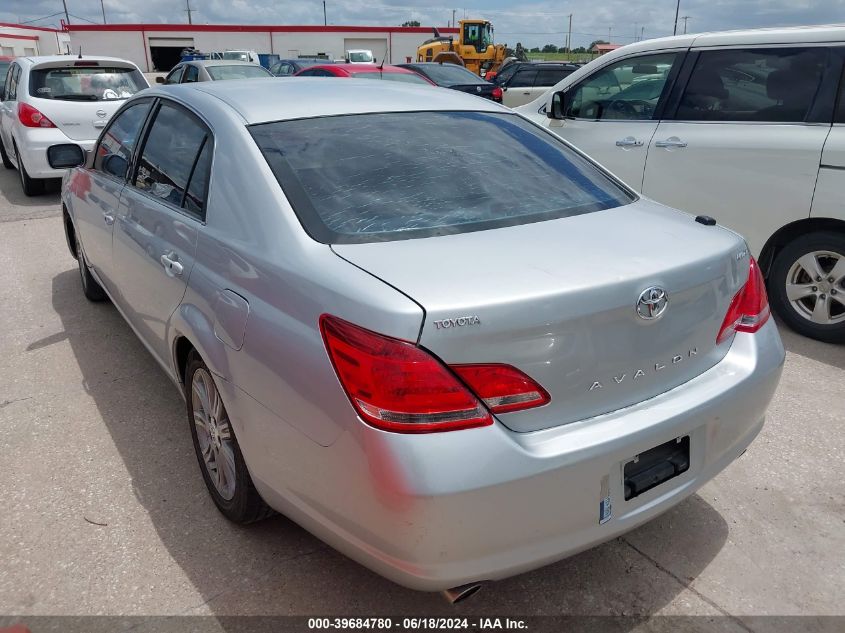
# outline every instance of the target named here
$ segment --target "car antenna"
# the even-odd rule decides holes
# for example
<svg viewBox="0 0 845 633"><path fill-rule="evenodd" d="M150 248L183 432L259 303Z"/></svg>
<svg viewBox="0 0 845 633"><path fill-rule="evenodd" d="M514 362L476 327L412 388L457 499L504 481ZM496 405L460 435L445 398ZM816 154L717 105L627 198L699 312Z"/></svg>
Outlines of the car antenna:
<svg viewBox="0 0 845 633"><path fill-rule="evenodd" d="M379 71L383 71L383 67L386 60L387 55L387 51L386 51L381 63L378 67Z"/></svg>
<svg viewBox="0 0 845 633"><path fill-rule="evenodd" d="M82 47L80 44L79 50L78 59L82 59Z"/></svg>

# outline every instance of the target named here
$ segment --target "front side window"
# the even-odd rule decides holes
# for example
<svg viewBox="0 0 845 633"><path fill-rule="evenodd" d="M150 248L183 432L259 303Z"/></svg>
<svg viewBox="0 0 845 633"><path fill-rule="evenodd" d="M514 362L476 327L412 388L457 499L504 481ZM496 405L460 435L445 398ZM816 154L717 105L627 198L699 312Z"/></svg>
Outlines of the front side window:
<svg viewBox="0 0 845 633"><path fill-rule="evenodd" d="M207 71L213 80L229 80L268 77L272 77L272 74L267 70L256 64L244 64L242 65L232 65L206 66Z"/></svg>
<svg viewBox="0 0 845 633"><path fill-rule="evenodd" d="M160 107L155 116L140 156L134 182L134 186L156 198L178 207L184 206L184 199L192 174L210 135L204 125L183 109L165 102Z"/></svg>
<svg viewBox="0 0 845 633"><path fill-rule="evenodd" d="M73 67L37 68L31 72L30 85L30 95L37 98L71 101L108 101L125 99L147 87L142 75L138 70L130 68L95 66L71 66Z"/></svg>
<svg viewBox="0 0 845 633"><path fill-rule="evenodd" d="M701 52L684 91L675 118L679 120L700 121L713 121L805 122L820 84L827 60L827 48L775 48L770 49L740 49L705 51Z"/></svg>
<svg viewBox="0 0 845 633"><path fill-rule="evenodd" d="M308 234L322 243L355 243L447 235L567 217L628 204L633 198L601 171L557 138L514 114L475 112L411 112L335 116L252 125L249 129Z"/></svg>
<svg viewBox="0 0 845 633"><path fill-rule="evenodd" d="M661 98L666 92L670 73L679 56L674 52L630 58L610 65L594 73L568 92L565 116L570 117L595 120L651 120Z"/></svg>
<svg viewBox="0 0 845 633"><path fill-rule="evenodd" d="M151 105L151 101L140 101L129 106L120 113L113 119L104 133L95 153L94 169L104 172L121 179L125 179L132 155Z"/></svg>
<svg viewBox="0 0 845 633"><path fill-rule="evenodd" d="M481 25L477 24L466 24L464 27L464 45L473 46L478 50L481 50L482 41L481 34Z"/></svg>
<svg viewBox="0 0 845 633"><path fill-rule="evenodd" d="M287 63L279 63L275 68L274 74L278 76L288 76L294 74L295 70L291 64Z"/></svg>
<svg viewBox="0 0 845 633"><path fill-rule="evenodd" d="M184 66L177 66L166 76L165 81L165 85L176 84L180 82L181 77L184 70Z"/></svg>

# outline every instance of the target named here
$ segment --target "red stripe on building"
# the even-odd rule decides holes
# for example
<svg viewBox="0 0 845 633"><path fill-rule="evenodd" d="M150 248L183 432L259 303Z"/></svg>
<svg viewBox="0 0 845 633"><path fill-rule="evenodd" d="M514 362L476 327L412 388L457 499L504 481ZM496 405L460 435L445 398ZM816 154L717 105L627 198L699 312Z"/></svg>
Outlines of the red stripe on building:
<svg viewBox="0 0 845 633"><path fill-rule="evenodd" d="M71 24L66 26L68 31L134 31L157 32L278 32L314 32L337 33L341 32L380 33L432 33L433 27L366 26L339 26L303 25L299 26L287 25L205 25L171 24ZM458 33L458 28L437 27L441 33Z"/></svg>
<svg viewBox="0 0 845 633"><path fill-rule="evenodd" d="M15 34L11 34L0 32L0 38L19 39L25 40L38 41L39 38L35 36L19 35Z"/></svg>
<svg viewBox="0 0 845 633"><path fill-rule="evenodd" d="M58 32L56 29L26 25L11 23L0 22L0 27L5 27L16 28L26 30L32 30L52 32Z"/></svg>

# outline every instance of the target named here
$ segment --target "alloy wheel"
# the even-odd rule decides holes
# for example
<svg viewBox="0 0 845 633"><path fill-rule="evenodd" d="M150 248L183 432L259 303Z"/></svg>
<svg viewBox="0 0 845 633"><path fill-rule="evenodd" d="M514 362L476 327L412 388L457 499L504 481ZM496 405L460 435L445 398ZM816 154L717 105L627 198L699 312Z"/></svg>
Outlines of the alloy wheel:
<svg viewBox="0 0 845 633"><path fill-rule="evenodd" d="M786 276L786 295L794 310L805 319L820 325L831 325L845 322L845 256L839 253L819 250L807 253L793 263Z"/></svg>
<svg viewBox="0 0 845 633"><path fill-rule="evenodd" d="M193 412L193 421L196 426L197 438L204 466L217 492L224 500L229 501L234 497L236 485L235 455L229 419L210 373L205 368L198 368L192 376L191 393Z"/></svg>

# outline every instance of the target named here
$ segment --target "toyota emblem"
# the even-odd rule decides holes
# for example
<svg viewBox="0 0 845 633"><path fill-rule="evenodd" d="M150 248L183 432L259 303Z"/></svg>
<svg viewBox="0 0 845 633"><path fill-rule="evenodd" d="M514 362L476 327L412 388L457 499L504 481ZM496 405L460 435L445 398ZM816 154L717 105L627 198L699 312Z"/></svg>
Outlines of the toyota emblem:
<svg viewBox="0 0 845 633"><path fill-rule="evenodd" d="M668 305L668 295L664 289L656 286L652 286L644 290L640 295L636 305L636 311L639 317L645 320L651 320L659 318L665 311Z"/></svg>

